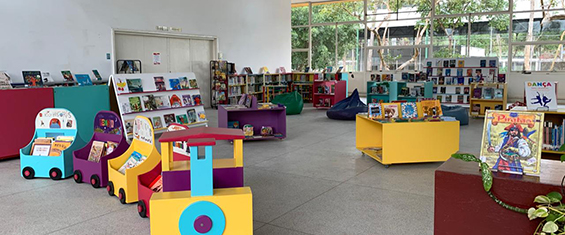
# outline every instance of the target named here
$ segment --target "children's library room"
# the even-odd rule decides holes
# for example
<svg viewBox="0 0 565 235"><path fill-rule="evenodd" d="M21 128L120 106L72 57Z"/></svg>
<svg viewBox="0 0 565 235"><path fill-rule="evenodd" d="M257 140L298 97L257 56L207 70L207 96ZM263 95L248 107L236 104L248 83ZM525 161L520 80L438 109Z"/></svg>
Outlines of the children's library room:
<svg viewBox="0 0 565 235"><path fill-rule="evenodd" d="M268 0L246 0L82 1L0 0L4 19L14 19L4 25L0 45L0 117L4 132L0 137L0 234L247 235L351 235L428 234L441 235L514 234L555 235L565 233L565 0Z"/></svg>

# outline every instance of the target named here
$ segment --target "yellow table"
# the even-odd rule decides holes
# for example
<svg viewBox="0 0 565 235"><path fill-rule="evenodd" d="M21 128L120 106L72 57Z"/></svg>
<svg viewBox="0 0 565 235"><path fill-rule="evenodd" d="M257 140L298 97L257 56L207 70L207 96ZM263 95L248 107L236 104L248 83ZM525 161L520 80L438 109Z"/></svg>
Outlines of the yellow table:
<svg viewBox="0 0 565 235"><path fill-rule="evenodd" d="M366 115L357 114L356 119L356 148L364 154L373 158L387 167L391 164L429 162L440 162L448 160L451 155L459 150L459 121L423 122L407 122L385 123L369 119Z"/></svg>

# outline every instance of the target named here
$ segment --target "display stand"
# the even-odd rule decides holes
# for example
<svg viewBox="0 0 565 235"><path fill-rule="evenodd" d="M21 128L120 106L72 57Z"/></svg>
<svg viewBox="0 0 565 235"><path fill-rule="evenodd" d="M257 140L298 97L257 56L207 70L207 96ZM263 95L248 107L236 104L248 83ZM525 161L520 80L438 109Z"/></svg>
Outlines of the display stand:
<svg viewBox="0 0 565 235"><path fill-rule="evenodd" d="M507 106L507 83L472 83L471 86L470 113L471 117L484 117L487 110L505 110ZM489 97L485 94L487 90L491 90L492 92ZM477 94L474 92L481 89L481 92ZM498 92L498 98L496 95Z"/></svg>
<svg viewBox="0 0 565 235"><path fill-rule="evenodd" d="M77 123L73 114L69 110L58 108L47 108L40 111L37 115L35 121L35 125L36 129L31 142L20 150L20 162L21 174L25 179L42 178L49 178L57 180L69 177L73 174L73 167L72 152L85 144L77 134ZM33 145L35 140L40 137L56 137L59 136L66 136L73 137L72 143L57 156L43 156L31 155Z"/></svg>
<svg viewBox="0 0 565 235"><path fill-rule="evenodd" d="M397 100L398 94L398 82L387 81L381 82L371 81L367 81L367 103L386 103ZM380 86L385 86L387 90L383 92L376 90Z"/></svg>
<svg viewBox="0 0 565 235"><path fill-rule="evenodd" d="M214 189L217 183L218 174L223 174L215 167L219 164L239 168L243 171L243 131L234 129L212 128L196 128L194 129L165 133L160 138L163 154L162 164L163 168L163 186L168 188L168 184L177 185L176 182L190 180L191 191L186 190L178 191L168 191L155 194L151 197L150 204L152 216L150 222L151 234L155 235L162 234L170 235L183 234L253 234L252 201L252 194L250 188L240 186ZM172 161L171 154L172 141L186 141L191 153L199 159L188 162L184 162L182 165ZM213 159L212 149L218 140L233 140L234 146L234 159ZM179 175L178 170L189 172L183 175ZM176 178L171 175L166 178L166 174L176 174Z"/></svg>
<svg viewBox="0 0 565 235"><path fill-rule="evenodd" d="M212 60L210 63L210 74L212 91L211 94L211 107L216 108L222 104L228 104L228 81L227 76L232 73L228 69L228 62L223 60L218 61Z"/></svg>
<svg viewBox="0 0 565 235"><path fill-rule="evenodd" d="M108 182L108 160L120 156L130 147L125 138L121 120L120 120L118 115L110 111L101 111L94 117L94 133L90 141L84 147L73 152L74 176L75 182L80 183L89 183L95 188L106 187ZM91 148L94 141L106 142L111 141L118 144L116 148L111 153L104 156L101 156L99 162L88 161Z"/></svg>
<svg viewBox="0 0 565 235"><path fill-rule="evenodd" d="M452 158L443 163L435 172L434 209L434 235L450 235L455 234L462 235L493 234L533 234L541 220L529 220L527 214L518 213L505 208L493 201L485 191L483 186L480 168L476 162L466 162ZM565 171L565 165L557 161L545 160L541 159L540 177L533 176L508 174L493 171L493 183L491 191L498 199L511 205L523 208L535 207L534 198L539 195L544 195L550 192L561 192L561 181Z"/></svg>
<svg viewBox="0 0 565 235"><path fill-rule="evenodd" d="M138 201L138 176L147 172L154 168L160 162L160 155L154 144L154 131L150 121L148 118L141 116L136 116L134 123L134 137L132 143L125 153L113 159L108 160L108 178L109 180L107 188L108 194L111 196L117 195L122 204L135 202ZM125 174L123 174L118 171L130 157L135 150L142 155L147 157L142 163L132 168L125 170Z"/></svg>
<svg viewBox="0 0 565 235"><path fill-rule="evenodd" d="M242 74L231 74L229 75L228 76L228 86L229 90L228 92L229 104L237 104L238 101L241 96L247 92L246 89L246 75Z"/></svg>
<svg viewBox="0 0 565 235"><path fill-rule="evenodd" d="M391 164L406 163L433 162L439 162L447 160L451 155L459 150L459 121L421 122L407 122L385 123L369 119L366 114L357 114L356 119L356 148L364 154L369 156L386 166Z"/></svg>
<svg viewBox="0 0 565 235"><path fill-rule="evenodd" d="M247 74L247 82L246 84L247 94L252 95L256 97L258 101L262 102L263 100L264 80L264 75L262 74Z"/></svg>
<svg viewBox="0 0 565 235"><path fill-rule="evenodd" d="M171 79L186 78L188 81L197 79L194 73L168 73L166 74L115 74L110 77L110 82L113 87L116 99L115 103L118 107L124 126L129 137L131 138L131 123L136 115L142 115L149 118L153 123L155 119L161 120L161 127L155 127L155 133L161 133L167 131L168 116L172 116L175 120L173 121L190 127L207 126L207 122L205 111L201 99L199 88L172 89ZM144 91L138 92L133 92L127 88L127 80L140 79ZM164 105L156 104L156 107L148 108L143 100L149 96L153 96L156 101L158 96ZM155 77L162 77L165 90L158 90L155 81ZM135 111L132 107L131 100L138 100L141 111ZM173 104L174 100L178 100L178 105ZM200 103L196 102L196 97L199 97ZM190 97L190 100L185 100L185 97ZM192 114L194 118L190 121ZM184 123L179 123L184 120Z"/></svg>
<svg viewBox="0 0 565 235"><path fill-rule="evenodd" d="M320 81L318 80L313 82L313 92L314 90L313 99L314 107L319 108L324 108L328 109L338 102L346 98L347 90L346 91L347 81L343 80L338 81L334 80L330 81Z"/></svg>
<svg viewBox="0 0 565 235"><path fill-rule="evenodd" d="M236 121L239 122L240 128L247 124L253 125L253 130L254 136L246 137L245 140L283 139L286 138L286 110L285 106L268 109L259 109L255 104L250 108L237 108L233 109L228 106L220 106L218 110L218 127L224 128L228 128L228 123ZM265 136L260 135L262 126L271 126L275 135Z"/></svg>
<svg viewBox="0 0 565 235"><path fill-rule="evenodd" d="M295 91L299 92L302 96L305 103L312 102L313 102L313 81L319 79L319 74L315 73L304 73L296 72L292 74L291 91Z"/></svg>
<svg viewBox="0 0 565 235"><path fill-rule="evenodd" d="M395 93L399 95L395 99L410 102L415 102L419 101L423 99L429 99L433 98L433 82L399 82L397 87L398 91Z"/></svg>

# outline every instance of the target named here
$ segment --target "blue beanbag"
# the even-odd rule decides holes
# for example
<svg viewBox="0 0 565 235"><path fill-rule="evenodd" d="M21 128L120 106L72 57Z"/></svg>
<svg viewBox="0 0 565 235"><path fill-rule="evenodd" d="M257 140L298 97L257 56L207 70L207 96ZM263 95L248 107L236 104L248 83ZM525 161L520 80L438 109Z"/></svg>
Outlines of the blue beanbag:
<svg viewBox="0 0 565 235"><path fill-rule="evenodd" d="M353 93L348 97L343 100L338 102L331 108L326 112L327 117L331 119L340 120L355 120L357 113L367 112L368 108L367 105L360 100L359 95L356 88Z"/></svg>
<svg viewBox="0 0 565 235"><path fill-rule="evenodd" d="M468 125L469 121L469 116L468 111L467 109L460 106L449 106L441 105L442 112L444 116L454 117L456 119L460 122L460 125Z"/></svg>

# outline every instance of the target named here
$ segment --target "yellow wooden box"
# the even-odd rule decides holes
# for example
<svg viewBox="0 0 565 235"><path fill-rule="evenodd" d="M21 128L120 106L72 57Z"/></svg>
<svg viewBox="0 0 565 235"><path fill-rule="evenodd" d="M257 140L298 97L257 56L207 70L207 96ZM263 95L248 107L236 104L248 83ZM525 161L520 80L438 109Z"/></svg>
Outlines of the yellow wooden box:
<svg viewBox="0 0 565 235"><path fill-rule="evenodd" d="M459 121L425 122L406 122L384 123L370 119L366 115L358 114L356 118L356 148L386 166L391 164L429 162L437 162L446 161L451 155L459 150Z"/></svg>

